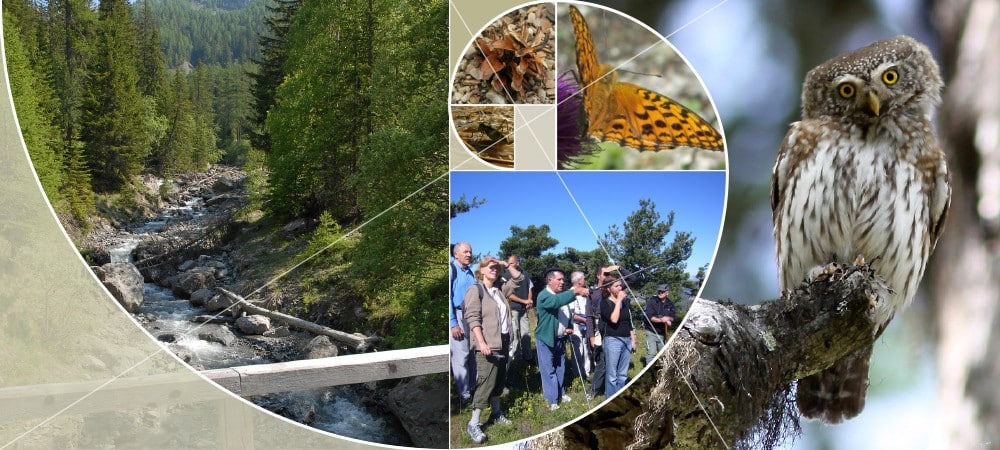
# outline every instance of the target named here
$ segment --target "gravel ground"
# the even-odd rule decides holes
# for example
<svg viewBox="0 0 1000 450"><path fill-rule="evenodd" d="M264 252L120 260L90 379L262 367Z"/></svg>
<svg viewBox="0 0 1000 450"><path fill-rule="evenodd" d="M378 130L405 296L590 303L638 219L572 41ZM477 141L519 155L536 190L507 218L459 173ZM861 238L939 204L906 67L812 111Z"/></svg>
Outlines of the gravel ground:
<svg viewBox="0 0 1000 450"><path fill-rule="evenodd" d="M509 89L497 89L481 69L483 58L480 48L470 43L453 79L452 104L551 104L555 98L554 57L555 30L553 26L554 16L552 4L542 3L514 10L486 27L479 36L490 42L509 37L515 40L525 37L527 42L515 43L518 51L525 51L529 48L536 59L544 63L545 67L543 77L525 76L524 89L520 92ZM503 61L515 61L512 51L507 53Z"/></svg>

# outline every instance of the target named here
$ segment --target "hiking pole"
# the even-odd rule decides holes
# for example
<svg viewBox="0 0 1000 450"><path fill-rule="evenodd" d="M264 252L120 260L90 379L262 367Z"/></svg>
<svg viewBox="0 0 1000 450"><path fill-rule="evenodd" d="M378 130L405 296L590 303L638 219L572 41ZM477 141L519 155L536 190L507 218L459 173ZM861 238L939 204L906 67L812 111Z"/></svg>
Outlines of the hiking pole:
<svg viewBox="0 0 1000 450"><path fill-rule="evenodd" d="M587 344L585 335L581 335L579 338L582 345L578 350L577 346L572 344L572 337L571 340L571 346L573 350L574 359L583 392L585 402L587 403L588 407L591 405L591 400L588 393L589 389L589 382L585 379L583 365L588 363L585 361L581 362L579 356L583 356L586 351L586 346Z"/></svg>

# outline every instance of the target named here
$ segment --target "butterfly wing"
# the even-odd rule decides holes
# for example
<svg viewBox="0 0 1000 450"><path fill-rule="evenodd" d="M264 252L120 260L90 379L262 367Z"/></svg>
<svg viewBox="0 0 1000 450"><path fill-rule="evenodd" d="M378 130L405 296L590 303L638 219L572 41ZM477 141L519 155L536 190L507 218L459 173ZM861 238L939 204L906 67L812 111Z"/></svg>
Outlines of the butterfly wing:
<svg viewBox="0 0 1000 450"><path fill-rule="evenodd" d="M576 60L584 102L589 120L589 134L601 141L610 141L640 150L661 150L684 146L719 151L723 149L721 135L706 121L694 112L665 96L629 83L618 82L613 69L609 66L600 64L587 23L578 9L570 4L569 11L576 39Z"/></svg>
<svg viewBox="0 0 1000 450"><path fill-rule="evenodd" d="M576 39L576 61L581 89L584 91L584 107L589 111L595 108L593 96L588 88L600 79L602 74L596 51L591 36L588 25L579 10L575 6L569 5L569 11Z"/></svg>
<svg viewBox="0 0 1000 450"><path fill-rule="evenodd" d="M681 147L691 147L715 151L723 151L723 142L720 134L704 119L694 112L668 97L630 83L618 82L612 88L609 94L606 107L594 111L598 114L590 115L590 134L599 140L613 142L642 151L651 150L657 151Z"/></svg>

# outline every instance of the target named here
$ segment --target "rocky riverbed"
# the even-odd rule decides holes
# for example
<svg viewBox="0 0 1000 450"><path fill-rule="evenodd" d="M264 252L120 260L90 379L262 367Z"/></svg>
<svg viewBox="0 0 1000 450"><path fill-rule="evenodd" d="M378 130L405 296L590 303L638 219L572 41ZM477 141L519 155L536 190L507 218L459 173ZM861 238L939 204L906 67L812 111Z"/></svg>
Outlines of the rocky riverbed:
<svg viewBox="0 0 1000 450"><path fill-rule="evenodd" d="M258 252L242 251L237 237L249 227L247 220L261 217L262 211L246 211L248 195L243 172L235 168L215 165L208 172L180 176L168 181L147 177L143 183L157 201L144 218L120 227L100 226L84 238L82 247L96 274L124 308L159 342L197 370L333 356L351 351L323 336L315 336L260 316L242 314L218 288L241 292L258 281L244 278L241 268L255 263L244 256ZM265 396L253 399L258 405L289 418L333 433L386 444L444 448L447 444L447 381L445 377L419 377L401 381L390 381L307 392ZM296 220L276 231L277 239L295 239L315 225L308 220ZM373 426L350 425L357 420L371 422Z"/></svg>

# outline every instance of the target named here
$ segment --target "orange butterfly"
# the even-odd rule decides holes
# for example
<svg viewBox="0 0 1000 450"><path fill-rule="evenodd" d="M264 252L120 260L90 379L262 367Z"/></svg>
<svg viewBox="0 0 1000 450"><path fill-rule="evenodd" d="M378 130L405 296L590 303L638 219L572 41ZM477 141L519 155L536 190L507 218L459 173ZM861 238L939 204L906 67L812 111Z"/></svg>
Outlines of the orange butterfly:
<svg viewBox="0 0 1000 450"><path fill-rule="evenodd" d="M709 123L694 112L665 96L633 84L617 81L617 74L611 66L599 63L588 25L577 8L571 5L569 10L576 38L576 57L584 103L589 121L589 134L600 141L609 141L640 150L661 150L684 146L719 151L723 149L722 137Z"/></svg>

